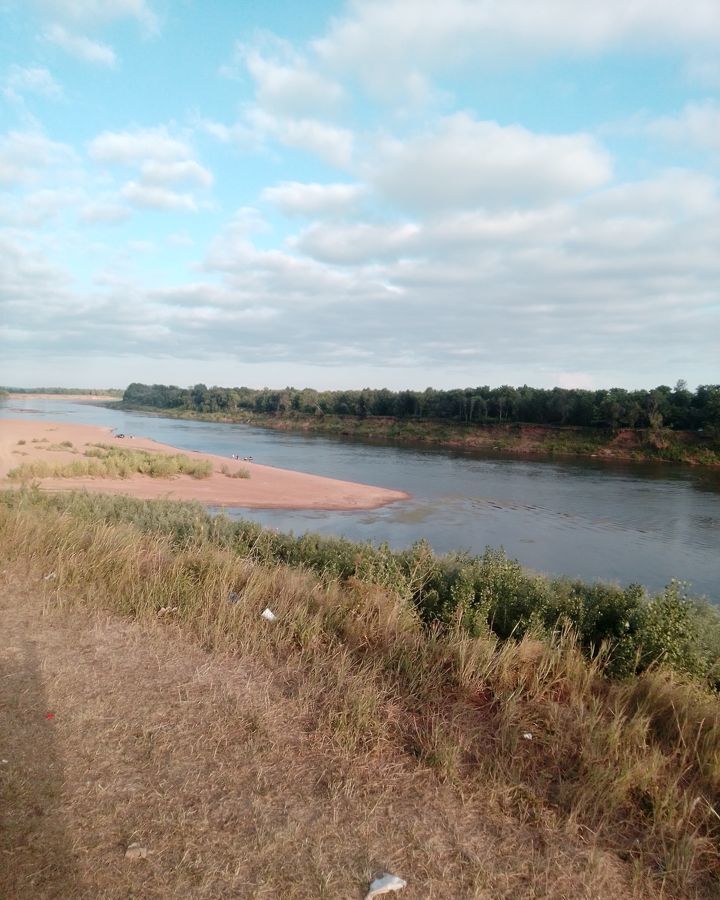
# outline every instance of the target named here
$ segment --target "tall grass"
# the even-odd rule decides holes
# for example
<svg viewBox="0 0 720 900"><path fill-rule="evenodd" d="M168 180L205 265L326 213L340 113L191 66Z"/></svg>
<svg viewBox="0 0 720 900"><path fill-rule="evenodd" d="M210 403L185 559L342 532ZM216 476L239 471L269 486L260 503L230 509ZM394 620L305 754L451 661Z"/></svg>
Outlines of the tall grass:
<svg viewBox="0 0 720 900"><path fill-rule="evenodd" d="M184 454L164 454L135 449L121 448L103 444L95 444L83 452L86 458L67 462L49 462L38 460L26 463L9 471L8 478L25 482L34 478L69 478L86 476L104 478L127 478L137 473L156 478L167 478L182 474L200 479L209 477L213 472L212 462L201 459L194 459ZM47 449L65 450L73 446L67 442Z"/></svg>
<svg viewBox="0 0 720 900"><path fill-rule="evenodd" d="M428 628L457 629L472 637L491 632L501 639L519 640L526 634L540 634L550 638L560 629L571 628L588 659L597 659L607 674L622 678L661 663L677 672L701 676L714 686L720 686L720 619L714 607L688 596L682 584L676 582L652 596L636 584L623 588L605 584L588 584L578 580L550 579L530 574L501 551L488 549L479 558L460 553L437 557L423 541L404 551L393 551L388 547L308 534L298 537L266 530L254 522L211 515L199 504L158 501L153 502L83 493L48 495L10 492L0 496L0 504L25 504L64 511L91 522L130 522L146 532L166 534L177 544L202 540L268 566L280 564L314 571L326 579L369 583L400 596Z"/></svg>
<svg viewBox="0 0 720 900"><path fill-rule="evenodd" d="M552 631L529 624L519 638L502 639L490 626L467 628L459 605L454 619L430 622L410 597L378 583L381 573L371 568L372 583L355 575L341 578L271 561L251 546L240 549L193 504L113 503L105 498L77 497L62 503L27 492L13 492L0 503L0 551L6 560L25 561L57 577L47 584L57 606L70 601L106 607L142 620L155 620L165 609L207 648L224 648L251 655L284 673L286 686L305 704L308 726L324 735L350 760L390 752L452 780L463 793L484 792L529 822L557 816L636 863L644 878L660 883L666 896L710 895L717 888L720 869L720 704L703 682L654 663L632 678L608 678L608 647L590 657L575 631L567 624ZM278 620L269 624L259 614L269 604ZM419 585L424 577L420 568L413 574Z"/></svg>

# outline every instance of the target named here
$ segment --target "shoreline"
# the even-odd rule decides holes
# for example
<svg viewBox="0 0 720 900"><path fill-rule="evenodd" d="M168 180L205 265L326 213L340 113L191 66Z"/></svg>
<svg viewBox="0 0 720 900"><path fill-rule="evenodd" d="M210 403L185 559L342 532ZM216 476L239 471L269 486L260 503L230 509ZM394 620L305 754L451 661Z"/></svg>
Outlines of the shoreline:
<svg viewBox="0 0 720 900"><path fill-rule="evenodd" d="M456 423L433 420L399 420L388 416L362 419L329 415L318 418L291 415L280 417L273 414L245 412L235 414L198 412L193 410L149 407L113 401L101 405L172 419L238 424L274 430L331 436L368 441L388 441L394 444L415 445L442 450L499 453L510 457L523 456L550 459L561 457L612 462L671 464L714 470L720 469L720 452L716 445L691 432L677 431L665 436L668 446L650 446L647 429L606 429L514 423L508 424L486 424L471 428Z"/></svg>
<svg viewBox="0 0 720 900"><path fill-rule="evenodd" d="M125 494L140 499L196 500L208 506L254 509L306 509L347 511L375 509L411 497L406 492L319 476L196 451L185 451L144 437L117 438L108 427L16 419L3 419L0 425L0 489L17 488L23 483L6 478L8 471L25 463L36 461L67 463L82 457L83 451L92 444L111 442L119 447L169 455L180 454L209 461L214 469L208 478L197 479L184 474L165 479L138 474L125 478L83 477L59 478L32 478L44 491L59 492L82 490L113 494ZM228 477L220 467L232 472L245 468L250 474L249 478ZM70 441L73 447L61 447L60 443Z"/></svg>
<svg viewBox="0 0 720 900"><path fill-rule="evenodd" d="M118 402L122 399L116 395L87 393L79 394L55 394L47 392L36 392L20 393L10 391L4 399L15 401L25 399L35 399L66 400L69 402L84 402L86 403L95 401L108 402Z"/></svg>

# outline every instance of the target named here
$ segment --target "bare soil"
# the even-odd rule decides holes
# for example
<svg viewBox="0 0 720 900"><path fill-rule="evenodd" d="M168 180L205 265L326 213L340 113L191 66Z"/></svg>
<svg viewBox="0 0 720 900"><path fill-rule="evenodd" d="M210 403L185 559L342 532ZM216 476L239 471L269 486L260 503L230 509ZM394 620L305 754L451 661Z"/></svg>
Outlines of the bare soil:
<svg viewBox="0 0 720 900"><path fill-rule="evenodd" d="M292 670L269 671L251 658L205 652L166 619L147 625L68 604L42 575L8 563L0 573L3 587L0 597L0 897L15 900L126 898L289 898L362 898L373 872L396 872L409 882L400 900L522 898L619 898L636 896L629 866L570 827L507 815L493 790L466 792L393 749L353 758L335 747L313 723L313 705ZM132 843L147 850L146 858L130 859L124 854Z"/></svg>

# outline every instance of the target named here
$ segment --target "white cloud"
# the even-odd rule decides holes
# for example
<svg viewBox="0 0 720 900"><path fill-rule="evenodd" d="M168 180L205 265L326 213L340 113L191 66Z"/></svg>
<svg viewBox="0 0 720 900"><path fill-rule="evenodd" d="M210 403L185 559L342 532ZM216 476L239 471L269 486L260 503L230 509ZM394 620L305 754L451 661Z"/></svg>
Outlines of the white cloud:
<svg viewBox="0 0 720 900"><path fill-rule="evenodd" d="M211 361L228 356L268 367L273 385L287 380L271 372L301 371L305 360L331 368L327 382L370 383L369 372L393 373L394 384L426 380L429 370L448 384L471 372L470 383L477 381L604 384L622 372L625 383L656 383L680 377L703 380L717 356L720 213L718 183L691 173L670 172L659 178L617 186L541 210L460 211L409 221L339 223L332 219L301 232L288 251L256 247L252 235L265 226L255 209L241 210L213 242L203 265L208 277L155 288L134 281L126 257L98 281L92 297L70 289L67 279L22 231L6 239L5 268L0 268L0 294L9 312L4 321L18 346L26 348L23 330L34 333L35 352L62 352L163 357L170 341L176 358Z"/></svg>
<svg viewBox="0 0 720 900"><path fill-rule="evenodd" d="M710 55L701 54L691 57L686 66L686 76L692 82L700 85L705 88L716 89L720 89L720 55Z"/></svg>
<svg viewBox="0 0 720 900"><path fill-rule="evenodd" d="M137 129L117 132L103 132L91 141L89 148L89 156L96 161L126 165L132 165L148 160L163 162L173 162L192 156L192 151L186 142L170 135L165 127Z"/></svg>
<svg viewBox="0 0 720 900"><path fill-rule="evenodd" d="M4 203L0 201L0 219L5 219L11 223L25 227L42 226L57 218L63 212L76 206L83 199L80 191L73 189L40 188L20 195L13 195Z"/></svg>
<svg viewBox="0 0 720 900"><path fill-rule="evenodd" d="M49 70L43 67L23 67L13 64L8 71L3 88L3 93L8 100L17 101L26 93L30 93L58 100L63 94L62 88L53 77Z"/></svg>
<svg viewBox="0 0 720 900"><path fill-rule="evenodd" d="M248 121L253 131L257 134L273 137L286 146L307 151L333 167L346 168L351 162L353 150L353 135L351 131L313 119L297 119L274 116L256 107L248 112Z"/></svg>
<svg viewBox="0 0 720 900"><path fill-rule="evenodd" d="M285 182L264 190L261 195L263 200L272 204L288 215L327 215L348 213L355 207L365 190L362 185L342 183L323 184L295 182Z"/></svg>
<svg viewBox="0 0 720 900"><path fill-rule="evenodd" d="M191 194L177 192L161 187L130 181L124 185L121 192L123 197L133 205L140 208L171 211L188 211L193 212L197 211L197 205Z"/></svg>
<svg viewBox="0 0 720 900"><path fill-rule="evenodd" d="M240 47L239 53L256 84L256 100L258 105L272 113L293 117L313 116L319 113L335 110L345 98L344 89L336 82L312 70L304 61L293 55L289 62L279 62L265 57L256 48Z"/></svg>
<svg viewBox="0 0 720 900"><path fill-rule="evenodd" d="M117 224L127 219L130 215L130 209L126 206L113 200L95 200L85 204L80 210L80 217L81 221L89 224Z"/></svg>
<svg viewBox="0 0 720 900"><path fill-rule="evenodd" d="M54 19L73 23L82 26L102 25L119 19L135 19L149 32L156 32L159 22L158 18L146 0L32 0L33 4L43 13Z"/></svg>
<svg viewBox="0 0 720 900"><path fill-rule="evenodd" d="M36 182L45 170L57 166L67 166L77 160L74 151L67 145L50 140L40 130L28 130L24 131L12 131L0 138L0 184L16 185Z"/></svg>
<svg viewBox="0 0 720 900"><path fill-rule="evenodd" d="M195 212L199 209L196 199L191 192L180 192L173 189L176 185L190 185L200 188L209 188L213 183L213 174L192 157L192 149L187 142L170 134L165 126L116 132L104 132L91 141L88 150L90 157L97 162L121 165L137 169L138 177L125 183L120 190L121 197L136 208L186 212ZM109 214L111 219L118 219L121 211L112 204ZM102 217L103 207L89 214Z"/></svg>
<svg viewBox="0 0 720 900"><path fill-rule="evenodd" d="M501 126L494 122L476 121L466 114L460 113L441 121L434 131L406 141L388 140L377 149L377 160L369 168L369 178L378 191L389 200L406 209L430 211L443 209L541 204L596 188L609 179L611 171L609 157L589 135L549 135L535 134L520 126Z"/></svg>
<svg viewBox="0 0 720 900"><path fill-rule="evenodd" d="M720 39L720 5L714 0L688 0L680 5L674 0L605 0L600 4L581 3L576 0L544 0L540 3L529 3L525 0L444 0L353 0L346 15L335 19L328 33L313 45L321 60L339 71L349 71L378 91L393 89L394 79L423 74L435 66L454 65L472 55L473 64L502 61L510 54L523 55L597 53L626 43L642 47L666 46L681 47L711 46Z"/></svg>
<svg viewBox="0 0 720 900"><path fill-rule="evenodd" d="M293 244L298 250L320 261L337 265L367 263L379 260L396 259L418 248L418 240L422 235L422 229L416 223L405 223L397 225L383 225L364 223L342 226L331 224L313 225L300 234Z"/></svg>
<svg viewBox="0 0 720 900"><path fill-rule="evenodd" d="M53 24L44 31L43 37L46 41L59 47L73 57L92 64L110 67L114 67L118 59L113 49L108 45L71 32L61 25Z"/></svg>
<svg viewBox="0 0 720 900"><path fill-rule="evenodd" d="M195 161L190 159L172 162L145 161L140 169L143 182L152 184L193 183L203 187L210 187L213 182L213 176L210 171Z"/></svg>
<svg viewBox="0 0 720 900"><path fill-rule="evenodd" d="M650 134L685 145L690 144L705 150L720 151L720 104L711 100L687 104L679 115L663 117L654 120L648 124L647 130Z"/></svg>

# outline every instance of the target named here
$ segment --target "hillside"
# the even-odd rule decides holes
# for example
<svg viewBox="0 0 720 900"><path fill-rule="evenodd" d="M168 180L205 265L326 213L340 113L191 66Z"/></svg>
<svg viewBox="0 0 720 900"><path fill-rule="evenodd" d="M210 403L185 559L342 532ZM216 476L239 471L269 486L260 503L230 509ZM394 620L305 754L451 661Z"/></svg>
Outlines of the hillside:
<svg viewBox="0 0 720 900"><path fill-rule="evenodd" d="M604 652L591 661L569 630L526 629L522 640L452 620L425 626L403 594L382 586L382 571L374 569L375 582L271 562L260 542L245 550L222 528L211 534L198 507L93 497L4 495L0 515L3 578L0 707L4 719L1 776L4 815L1 895L17 897L362 897L375 870L395 871L409 882L403 898L711 897L717 894L720 708L706 681L659 661L623 680L612 677ZM656 641L699 639L670 599L660 605L671 617L645 620ZM505 564L485 586L510 611L519 575ZM131 843L148 849L146 860L124 857ZM260 615L267 606L276 614L271 623Z"/></svg>

